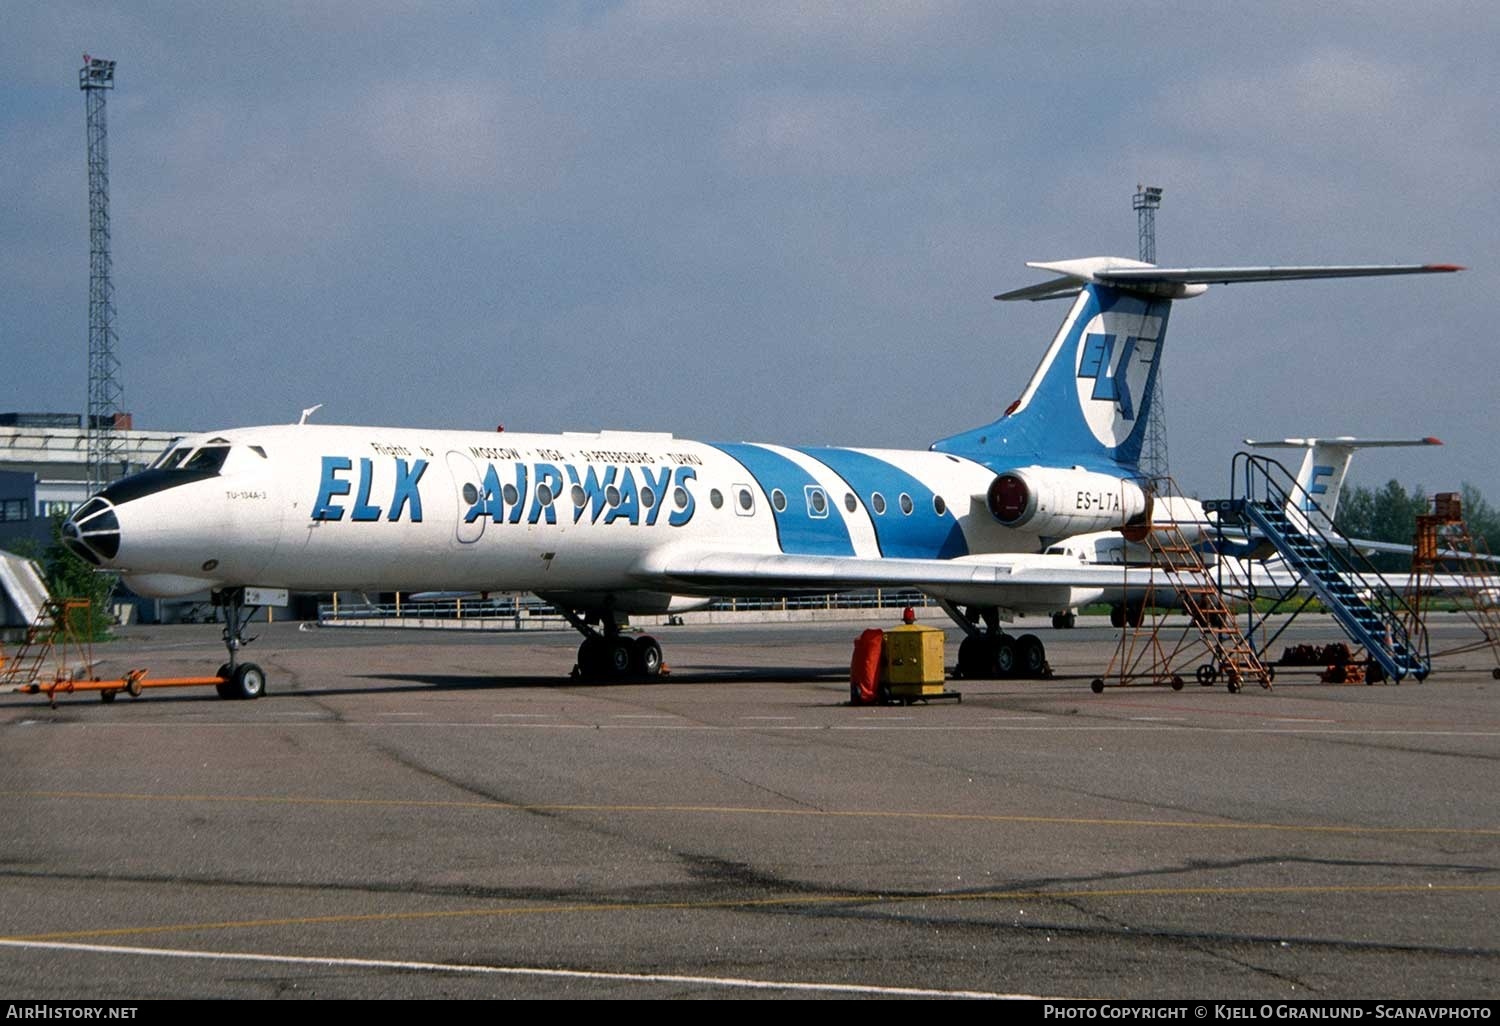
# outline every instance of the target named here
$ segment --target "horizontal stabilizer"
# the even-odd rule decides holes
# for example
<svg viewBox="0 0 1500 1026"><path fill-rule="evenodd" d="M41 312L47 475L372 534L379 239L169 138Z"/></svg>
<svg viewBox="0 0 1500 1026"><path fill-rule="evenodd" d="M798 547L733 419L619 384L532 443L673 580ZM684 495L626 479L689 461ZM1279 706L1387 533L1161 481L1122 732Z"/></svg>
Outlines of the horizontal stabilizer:
<svg viewBox="0 0 1500 1026"><path fill-rule="evenodd" d="M1266 448L1309 448L1321 443L1326 445L1352 449L1383 447L1404 447L1442 445L1441 440L1431 436L1414 439L1365 439L1348 436L1339 436L1330 438L1290 438L1278 440L1255 440L1247 438L1243 440L1244 444L1251 447Z"/></svg>
<svg viewBox="0 0 1500 1026"><path fill-rule="evenodd" d="M1202 293L1208 284L1222 284L1456 272L1465 268L1451 264L1411 264L1163 268L1138 261L1115 257L1094 257L1050 262L1028 262L1028 266L1062 275L1050 281L1002 293L994 298L1005 301L1060 298L1074 293L1085 283L1096 283L1170 299L1190 298Z"/></svg>

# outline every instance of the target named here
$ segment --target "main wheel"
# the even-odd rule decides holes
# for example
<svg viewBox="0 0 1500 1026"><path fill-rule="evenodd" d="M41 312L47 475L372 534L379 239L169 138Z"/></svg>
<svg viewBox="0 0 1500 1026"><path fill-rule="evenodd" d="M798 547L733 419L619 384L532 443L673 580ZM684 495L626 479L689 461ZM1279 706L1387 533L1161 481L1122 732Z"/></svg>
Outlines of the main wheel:
<svg viewBox="0 0 1500 1026"><path fill-rule="evenodd" d="M617 637L605 640L605 651L606 669L610 676L618 678L627 676L630 672L635 659L635 646L633 639Z"/></svg>
<svg viewBox="0 0 1500 1026"><path fill-rule="evenodd" d="M1007 635L994 639L993 658L993 664L996 675L1003 678L1011 677L1016 673L1017 663L1017 655L1015 643Z"/></svg>
<svg viewBox="0 0 1500 1026"><path fill-rule="evenodd" d="M1121 606L1112 606L1110 613L1110 620L1112 627L1119 629L1124 627L1126 623L1125 607Z"/></svg>
<svg viewBox="0 0 1500 1026"><path fill-rule="evenodd" d="M1096 678L1091 681L1090 687L1094 694L1098 694L1102 693L1104 689L1104 681L1100 678Z"/></svg>
<svg viewBox="0 0 1500 1026"><path fill-rule="evenodd" d="M988 675L989 668L987 656L986 639L974 636L964 636L959 647L957 668L959 676L965 679L982 679Z"/></svg>
<svg viewBox="0 0 1500 1026"><path fill-rule="evenodd" d="M1028 634L1020 637L1016 643L1017 676L1037 678L1042 676L1046 667L1045 648L1043 642L1035 635Z"/></svg>
<svg viewBox="0 0 1500 1026"><path fill-rule="evenodd" d="M1063 622L1062 626L1066 629L1072 629L1076 627L1077 619L1077 615L1075 611L1070 610L1063 614Z"/></svg>
<svg viewBox="0 0 1500 1026"><path fill-rule="evenodd" d="M605 676L606 668L604 654L604 639L589 634L580 643L577 654L577 663L580 676L587 681Z"/></svg>
<svg viewBox="0 0 1500 1026"><path fill-rule="evenodd" d="M655 677L660 674L663 659L661 647L655 639L649 636L642 636L635 639L632 666L632 672L638 676Z"/></svg>
<svg viewBox="0 0 1500 1026"><path fill-rule="evenodd" d="M236 667L229 681L232 699L258 699L265 691L265 674L258 665L251 663L243 663Z"/></svg>

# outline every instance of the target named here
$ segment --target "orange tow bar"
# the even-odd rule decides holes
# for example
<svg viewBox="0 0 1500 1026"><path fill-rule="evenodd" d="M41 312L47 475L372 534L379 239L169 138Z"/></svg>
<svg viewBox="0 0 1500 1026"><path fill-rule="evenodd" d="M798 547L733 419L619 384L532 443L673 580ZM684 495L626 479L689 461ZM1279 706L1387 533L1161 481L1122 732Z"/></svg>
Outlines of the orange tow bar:
<svg viewBox="0 0 1500 1026"><path fill-rule="evenodd" d="M225 683L225 679L217 676L211 676L146 679L147 669L129 670L123 678L111 680L89 679L81 680L61 679L48 683L35 682L17 687L17 691L24 694L46 694L51 707L56 708L56 697L57 693L98 692L102 701L110 702L122 691L134 697L139 697L143 690L149 688L216 686Z"/></svg>

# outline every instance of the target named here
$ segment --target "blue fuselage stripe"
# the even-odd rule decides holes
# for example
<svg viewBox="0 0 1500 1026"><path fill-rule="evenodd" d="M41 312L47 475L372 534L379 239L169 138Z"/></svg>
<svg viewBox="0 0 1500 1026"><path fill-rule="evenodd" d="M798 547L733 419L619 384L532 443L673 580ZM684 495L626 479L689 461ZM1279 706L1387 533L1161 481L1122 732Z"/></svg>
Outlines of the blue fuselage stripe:
<svg viewBox="0 0 1500 1026"><path fill-rule="evenodd" d="M716 448L741 464L772 502L771 508L781 549L785 554L848 556L855 554L849 530L835 496L828 495L821 485L801 466L782 455L758 445L742 443L711 443ZM773 494L780 491L784 508L777 510Z"/></svg>
<svg viewBox="0 0 1500 1026"><path fill-rule="evenodd" d="M954 515L946 506L941 514L937 514L932 489L908 472L873 456L848 449L808 448L798 450L826 465L849 484L869 512L882 556L897 558L951 558L968 554L969 549L961 528ZM873 497L878 492L884 500L884 512L876 512ZM901 495L911 498L911 513L903 512Z"/></svg>

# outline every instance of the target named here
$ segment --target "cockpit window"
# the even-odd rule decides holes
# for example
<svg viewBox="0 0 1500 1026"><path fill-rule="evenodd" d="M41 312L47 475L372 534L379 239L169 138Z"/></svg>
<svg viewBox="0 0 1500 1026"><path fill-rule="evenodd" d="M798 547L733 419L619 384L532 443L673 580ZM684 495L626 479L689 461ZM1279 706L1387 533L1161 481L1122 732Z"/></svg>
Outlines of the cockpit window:
<svg viewBox="0 0 1500 1026"><path fill-rule="evenodd" d="M179 447L174 444L158 458L148 469L175 469L185 457L189 455L191 450L185 447Z"/></svg>
<svg viewBox="0 0 1500 1026"><path fill-rule="evenodd" d="M179 467L167 467L163 469L178 469L213 474L218 473L222 466L229 452L229 446L208 445L198 449Z"/></svg>

